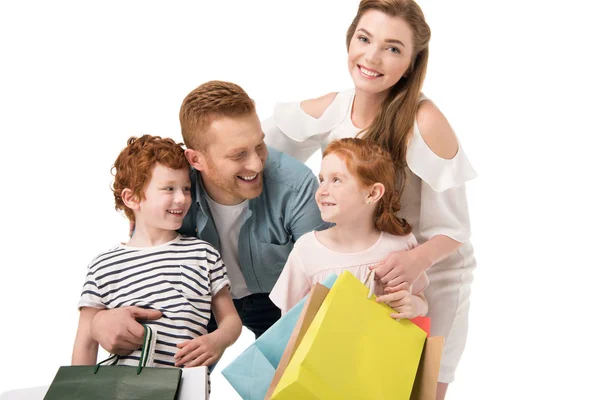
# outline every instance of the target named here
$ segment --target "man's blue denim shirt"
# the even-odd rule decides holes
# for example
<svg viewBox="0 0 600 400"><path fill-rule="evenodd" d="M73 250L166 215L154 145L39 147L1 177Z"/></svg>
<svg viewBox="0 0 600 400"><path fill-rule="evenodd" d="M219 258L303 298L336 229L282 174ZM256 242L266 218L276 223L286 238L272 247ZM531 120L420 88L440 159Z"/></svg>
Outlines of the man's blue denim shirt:
<svg viewBox="0 0 600 400"><path fill-rule="evenodd" d="M322 221L314 196L318 186L318 181L310 169L301 162L274 149L268 148L269 153L263 172L263 191L256 199L250 199L240 233L238 247L239 263L249 291L253 293L269 293L277 280L297 239L309 231L326 229L331 225ZM217 250L221 251L218 233L206 199L201 177L199 172L192 169L190 176L192 187L192 205L179 231L184 235L195 236L212 244Z"/></svg>

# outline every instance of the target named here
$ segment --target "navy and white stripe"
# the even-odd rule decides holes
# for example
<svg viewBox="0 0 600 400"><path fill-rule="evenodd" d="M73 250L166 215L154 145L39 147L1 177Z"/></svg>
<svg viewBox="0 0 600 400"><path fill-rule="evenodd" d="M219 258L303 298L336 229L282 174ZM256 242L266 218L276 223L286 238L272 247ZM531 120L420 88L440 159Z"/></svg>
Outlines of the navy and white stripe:
<svg viewBox="0 0 600 400"><path fill-rule="evenodd" d="M154 359L156 366L174 366L174 354L178 351L176 344L207 333L206 327L211 315L211 298L226 285L230 285L224 264L218 251L207 242L191 237L179 236L172 241L159 246L147 248L135 248L124 246L119 246L97 256L88 267L88 272L79 303L79 307L105 308L109 309L130 306L136 306L160 310L163 314L162 318L156 321L148 321L147 325L153 325L158 334ZM120 358L119 364L137 365L140 351L136 351L128 356Z"/></svg>

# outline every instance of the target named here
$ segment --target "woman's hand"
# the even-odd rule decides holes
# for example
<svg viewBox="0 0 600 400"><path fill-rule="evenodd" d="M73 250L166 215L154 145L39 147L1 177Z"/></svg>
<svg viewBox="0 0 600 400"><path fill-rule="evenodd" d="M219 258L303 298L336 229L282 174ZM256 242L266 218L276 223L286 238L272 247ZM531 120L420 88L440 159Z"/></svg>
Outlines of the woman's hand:
<svg viewBox="0 0 600 400"><path fill-rule="evenodd" d="M379 280L382 285L395 291L404 290L408 290L414 282L425 270L431 266L429 259L419 252L418 247L414 249L399 251L391 253L384 261L371 267L375 274L375 279Z"/></svg>

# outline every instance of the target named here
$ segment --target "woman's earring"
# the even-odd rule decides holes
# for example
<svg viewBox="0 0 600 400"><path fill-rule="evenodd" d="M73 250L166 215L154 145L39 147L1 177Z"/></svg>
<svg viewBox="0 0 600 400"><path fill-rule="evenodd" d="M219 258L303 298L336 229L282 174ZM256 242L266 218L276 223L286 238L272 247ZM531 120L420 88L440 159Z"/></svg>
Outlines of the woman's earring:
<svg viewBox="0 0 600 400"><path fill-rule="evenodd" d="M371 200L367 200L367 204L371 204Z"/></svg>

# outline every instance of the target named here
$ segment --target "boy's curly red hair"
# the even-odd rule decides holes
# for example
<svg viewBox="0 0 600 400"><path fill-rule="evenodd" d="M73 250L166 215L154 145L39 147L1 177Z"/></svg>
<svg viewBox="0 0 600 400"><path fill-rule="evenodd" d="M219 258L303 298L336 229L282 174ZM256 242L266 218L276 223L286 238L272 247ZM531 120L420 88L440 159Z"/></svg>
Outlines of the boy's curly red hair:
<svg viewBox="0 0 600 400"><path fill-rule="evenodd" d="M128 139L127 145L118 156L111 170L115 178L111 188L114 195L116 210L123 210L125 214L131 221L135 220L133 211L123 203L122 191L127 188L131 190L136 198L140 200L145 199L144 190L149 182L154 166L158 163L175 170L189 168L189 164L184 154L182 143L177 143L169 138L162 138L158 136L144 135L138 138L133 136Z"/></svg>

